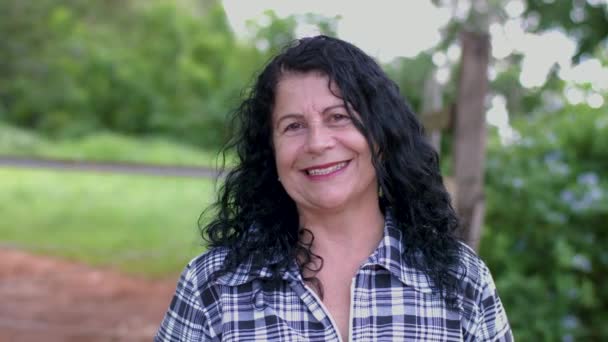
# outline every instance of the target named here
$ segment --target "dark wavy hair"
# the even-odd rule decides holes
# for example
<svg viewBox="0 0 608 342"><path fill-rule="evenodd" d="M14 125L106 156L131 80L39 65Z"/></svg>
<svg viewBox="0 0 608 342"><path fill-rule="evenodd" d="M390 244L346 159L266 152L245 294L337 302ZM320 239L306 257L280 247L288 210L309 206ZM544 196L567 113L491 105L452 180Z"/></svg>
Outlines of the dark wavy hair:
<svg viewBox="0 0 608 342"><path fill-rule="evenodd" d="M272 129L271 120L277 84L285 73L300 73L317 72L327 76L340 90L340 97L358 113L360 119L353 118L355 124L373 148L372 159L381 191L381 208L390 207L396 226L403 232L404 259L410 265L426 273L450 307L456 307L458 283L454 270L459 268L459 244L455 236L458 220L442 181L437 154L426 140L421 125L401 95L398 86L389 78L372 58L350 43L326 35L296 40L270 61L258 76L243 102L233 116L234 135L223 151L236 151L237 165L228 171L213 207L212 220L202 227L202 234L211 247L223 247L229 250L221 273L233 271L243 262L251 262L254 268L269 267L277 280L295 257L301 269L319 271L313 267L316 256L310 251L314 235L303 239L302 232L313 234L300 226L296 206L278 180L272 143Z"/></svg>

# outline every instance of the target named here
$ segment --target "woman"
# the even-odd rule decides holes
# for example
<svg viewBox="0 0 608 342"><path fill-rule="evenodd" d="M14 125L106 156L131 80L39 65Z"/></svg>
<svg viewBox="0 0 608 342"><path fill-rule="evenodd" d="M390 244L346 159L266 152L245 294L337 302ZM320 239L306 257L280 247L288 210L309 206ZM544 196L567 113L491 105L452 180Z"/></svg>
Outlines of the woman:
<svg viewBox="0 0 608 342"><path fill-rule="evenodd" d="M512 340L509 324L488 269L476 255L452 235L459 224L440 176L437 155L424 138L422 127L399 93L398 88L372 59L356 47L338 39L320 36L300 40L273 59L261 73L249 95L235 115L238 131L228 148L235 148L239 164L228 173L215 205L215 218L203 228L210 250L190 262L181 276L173 299L156 337L156 341L192 341L211 340L242 341L387 341L402 340L445 341Z"/></svg>

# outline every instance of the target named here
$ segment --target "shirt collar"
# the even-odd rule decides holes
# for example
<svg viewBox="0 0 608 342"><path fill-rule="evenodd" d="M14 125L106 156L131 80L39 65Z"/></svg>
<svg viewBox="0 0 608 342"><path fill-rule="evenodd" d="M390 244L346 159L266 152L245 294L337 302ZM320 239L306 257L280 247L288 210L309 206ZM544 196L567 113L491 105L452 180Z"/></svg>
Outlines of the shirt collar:
<svg viewBox="0 0 608 342"><path fill-rule="evenodd" d="M254 266L250 259L247 261L242 263L238 266L236 270L224 273L215 280L219 284L229 286L236 286L244 284L249 282L255 279L263 278L271 278L273 274L272 270L267 266L259 267L254 267Z"/></svg>
<svg viewBox="0 0 608 342"><path fill-rule="evenodd" d="M372 265L377 265L385 269L407 286L409 286L421 292L428 293L432 292L432 283L426 274L422 271L409 265L403 256L405 248L403 234L394 221L392 211L388 208L385 215L384 235L377 248L368 259L365 264Z"/></svg>
<svg viewBox="0 0 608 342"><path fill-rule="evenodd" d="M423 272L409 265L403 257L404 246L403 239L403 234L395 224L393 218L392 211L387 209L385 215L385 221L383 237L375 251L370 256L364 265L377 265L385 269L404 284L413 288L421 292L428 293L432 292L432 285L427 275ZM228 286L238 286L259 278L271 278L274 272L267 266L254 267L251 258L247 261L240 264L235 271L225 273L216 279L217 283ZM289 269L282 273L282 279L289 281L297 280L303 281L295 260L290 265Z"/></svg>
<svg viewBox="0 0 608 342"><path fill-rule="evenodd" d="M268 266L254 265L252 258L250 258L243 262L233 271L226 272L219 276L215 281L220 285L233 286L241 285L257 279L268 279L272 278L276 271ZM298 267L294 259L286 271L281 272L281 278L288 281L298 280L302 281ZM269 263L271 265L276 264L279 260L275 260Z"/></svg>

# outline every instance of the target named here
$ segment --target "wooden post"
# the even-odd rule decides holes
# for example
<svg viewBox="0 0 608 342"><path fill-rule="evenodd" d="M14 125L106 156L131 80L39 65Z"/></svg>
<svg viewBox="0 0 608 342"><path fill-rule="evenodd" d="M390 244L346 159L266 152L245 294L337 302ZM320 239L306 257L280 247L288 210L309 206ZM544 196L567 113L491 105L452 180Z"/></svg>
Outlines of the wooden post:
<svg viewBox="0 0 608 342"><path fill-rule="evenodd" d="M486 139L485 109L485 98L488 91L488 80L487 73L490 49L489 37L487 34L467 32L461 32L462 56L454 131L454 168L455 206L461 221L461 227L458 233L459 237L475 250L478 248L485 211L485 204L483 192Z"/></svg>

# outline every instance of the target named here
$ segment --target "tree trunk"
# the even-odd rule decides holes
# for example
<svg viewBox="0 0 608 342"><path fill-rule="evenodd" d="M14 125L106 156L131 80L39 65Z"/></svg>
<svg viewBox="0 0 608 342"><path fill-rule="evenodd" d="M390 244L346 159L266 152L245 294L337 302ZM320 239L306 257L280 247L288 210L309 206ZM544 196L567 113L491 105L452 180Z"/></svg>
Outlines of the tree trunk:
<svg viewBox="0 0 608 342"><path fill-rule="evenodd" d="M422 117L428 116L427 113L440 112L442 109L442 90L440 85L436 79L436 71L433 71L426 81L424 87L423 101L422 108ZM425 129L427 137L439 155L441 152L441 127L434 127L425 123Z"/></svg>
<svg viewBox="0 0 608 342"><path fill-rule="evenodd" d="M483 190L484 176L485 146L486 148L485 99L488 89L488 81L487 72L489 59L490 45L488 35L469 32L462 32L460 37L462 46L462 56L455 122L454 127L454 159L455 205L461 222L461 226L458 232L459 237L471 247L477 251L479 242L485 209Z"/></svg>

